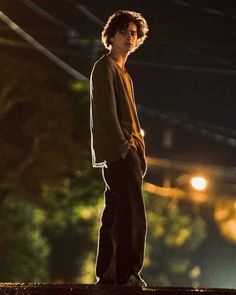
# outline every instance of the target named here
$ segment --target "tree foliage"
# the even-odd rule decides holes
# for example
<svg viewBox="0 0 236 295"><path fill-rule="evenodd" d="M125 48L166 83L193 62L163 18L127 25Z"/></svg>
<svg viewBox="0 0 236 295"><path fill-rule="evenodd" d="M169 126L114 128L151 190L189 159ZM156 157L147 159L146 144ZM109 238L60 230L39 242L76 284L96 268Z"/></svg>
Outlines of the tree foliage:
<svg viewBox="0 0 236 295"><path fill-rule="evenodd" d="M43 211L26 201L16 200L13 198L6 198L0 205L0 266L0 281L6 281L37 282L48 281L48 265L49 245L42 233L42 225L45 219L45 215Z"/></svg>
<svg viewBox="0 0 236 295"><path fill-rule="evenodd" d="M67 75L61 72L54 66L48 63L25 59L24 63L8 55L1 55L0 60L2 71L0 78L1 91L0 92L0 204L4 207L13 195L15 200L22 200L26 206L38 206L46 218L39 226L43 236L48 242L49 253L47 257L47 265L37 263L41 256L32 255L37 269L46 275L41 277L42 281L72 280L77 274L90 242L91 238L91 224L90 219L87 215L97 197L92 190L97 190L100 183L96 173L92 171L90 162L89 137L89 110L88 85L75 81L70 81ZM33 281L41 279L37 272L32 271L31 276L27 276L32 267L21 269L25 266L18 259L14 264L10 257L21 256L22 247L17 248L13 238L3 230L5 244L13 244L9 248L10 254L6 256L0 252L0 258L4 263L5 269L10 269L0 279L24 281L29 279ZM23 254L31 256L30 239L25 239L26 231L31 235L30 226L33 222L28 215L26 208L22 213L22 219L18 218L25 230L18 232L17 241L25 240ZM10 215L7 226L14 225L14 216ZM32 209L32 218L38 214ZM5 220L1 219L2 229L5 225ZM28 262L33 265L30 257Z"/></svg>
<svg viewBox="0 0 236 295"><path fill-rule="evenodd" d="M71 87L69 87L68 77L54 66L45 62L41 64L32 60L23 62L8 56L1 55L0 62L1 66L0 91L0 188L2 195L11 193L18 197L29 198L33 197L35 202L40 200L41 186L44 184L55 185L82 167L85 159L88 159L89 134L88 123L88 86L77 83L77 92L71 81Z"/></svg>
<svg viewBox="0 0 236 295"><path fill-rule="evenodd" d="M194 212L189 205L174 202L169 199L151 195L146 193L147 217L148 221L147 252L144 270L144 275L147 276L151 284L162 286L177 286L175 285L191 286L198 283L200 278L200 269L194 259L195 253L200 245L204 240L206 236L206 224L202 216L198 213Z"/></svg>
<svg viewBox="0 0 236 295"><path fill-rule="evenodd" d="M49 259L49 268L52 281L82 283L84 276L87 283L93 283L95 279L94 268L96 249L97 235L102 205L101 194L101 182L94 177L90 167L78 173L75 177L66 179L61 187L53 189L49 187L44 187L43 192L44 203L47 204L46 222L44 226L44 232L50 244L51 252ZM86 278L84 272L92 263L92 267L87 272ZM96 179L92 183L91 179Z"/></svg>

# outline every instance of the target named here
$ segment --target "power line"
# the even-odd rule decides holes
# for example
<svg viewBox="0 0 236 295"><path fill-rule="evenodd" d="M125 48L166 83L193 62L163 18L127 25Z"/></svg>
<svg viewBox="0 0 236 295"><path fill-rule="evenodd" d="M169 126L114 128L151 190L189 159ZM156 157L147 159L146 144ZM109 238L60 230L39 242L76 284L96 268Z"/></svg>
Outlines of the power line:
<svg viewBox="0 0 236 295"><path fill-rule="evenodd" d="M172 70L176 71L179 70L184 71L199 72L203 72L215 74L217 74L236 75L236 71L232 71L216 69L215 70L211 69L194 67L179 65L171 65L161 64L153 62L144 62L132 60L130 60L129 63L135 65L141 65L147 67L151 67L155 68ZM25 43L11 39L7 38L0 38L0 44L29 49L27 48L31 48L25 44ZM53 51L62 54L71 55L82 56L87 58L91 57L87 54L84 54L77 51L73 51L59 48L58 47L56 48L51 48Z"/></svg>
<svg viewBox="0 0 236 295"><path fill-rule="evenodd" d="M229 66L230 67L235 68L235 64L234 64L230 61L222 58L216 57L217 56L207 54L203 52L188 45L178 44L178 48L179 47L191 53L193 53L206 58L209 60L212 60L217 62L225 66ZM172 45L172 46L175 45L173 41L169 39L165 38L162 37L162 40L165 41L167 42L165 43Z"/></svg>
<svg viewBox="0 0 236 295"><path fill-rule="evenodd" d="M151 67L150 66L154 67L170 69L178 69L188 71L199 72L214 73L219 74L236 75L236 71L224 70L219 69L203 68L189 66L177 65L166 65L154 63L147 63L143 62L142 65ZM70 27L59 20L42 9L31 1L29 0L20 0L25 4L43 17L45 18L56 25L63 27L65 29L70 29L72 32L71 27ZM76 3L75 5L77 9L81 12L88 18L95 23L100 26L104 26L104 22L84 6L80 4ZM203 53L198 50L194 49L189 46L183 46L185 50L189 51L196 54L215 60L220 63L227 66L234 67L234 65L230 62L226 60L211 56L210 57L206 54ZM70 2L75 2L72 0L67 0ZM74 32L78 33L74 28L73 31ZM137 64L140 62L136 62L134 61L132 62Z"/></svg>
<svg viewBox="0 0 236 295"><path fill-rule="evenodd" d="M201 73L214 74L227 75L232 76L236 76L236 70L217 69L201 67L196 67L183 65L163 64L158 63L154 62L149 62L133 60L130 60L129 63L136 65L144 66L149 67L162 69L183 71Z"/></svg>
<svg viewBox="0 0 236 295"><path fill-rule="evenodd" d="M144 62L141 64L145 66L150 66L169 69L179 69L189 71L212 73L221 74L225 74L236 75L236 71L224 70L218 69L204 68L194 67L179 65L166 65L154 63L150 63ZM189 46L186 45L181 47L185 48L184 49L192 53L194 53L216 61L225 66L235 67L235 65L231 62L225 59L214 57L216 56L210 56L207 54L203 53L200 51ZM94 14L91 12L84 6L80 4L76 4L77 9L81 11L84 15L94 22L100 26L104 25L104 21L103 21ZM132 61L132 63L136 63L137 64L141 62L136 61ZM71 2L75 2L73 0L67 0ZM168 41L172 43L170 40ZM189 6L191 6L190 3Z"/></svg>
<svg viewBox="0 0 236 295"><path fill-rule="evenodd" d="M217 142L219 142L231 147L236 148L236 138L232 137L225 136L224 134L217 132L211 131L212 125L206 124L198 124L198 122L190 122L190 120L184 120L177 117L172 114L171 115L163 112L150 110L149 108L139 105L138 106L138 110L143 113L148 115L148 117L154 120L158 118L163 121L165 121L171 123L176 126L180 126L185 129L193 133L196 133L208 138ZM235 135L236 130L232 129L230 129L232 136L236 136ZM227 131L226 127L224 130Z"/></svg>
<svg viewBox="0 0 236 295"><path fill-rule="evenodd" d="M67 31L67 35L69 39L69 44L76 44L83 45L91 43L91 41L87 39L86 40L84 39L82 40L78 38L80 34L79 33L74 27L68 25L57 18L53 16L31 1L29 0L21 0L26 6L30 8L35 12L53 24ZM101 41L99 40L92 40L93 44L99 48L101 44ZM84 11L86 11L85 7L84 9L83 7Z"/></svg>
<svg viewBox="0 0 236 295"><path fill-rule="evenodd" d="M204 68L194 67L179 65L171 65L161 64L153 62L146 62L131 60L127 62L131 64L162 69L179 70L183 71L200 72L210 73L217 74L236 75L236 71L231 71L218 69L210 69ZM3 44L16 47L26 48L30 48L30 46L27 46L25 43L8 38L0 38L0 43ZM56 47L58 48L51 48L53 51L62 54L80 56L82 56L87 58L91 57L87 54L82 54L77 51L73 51L60 48Z"/></svg>
<svg viewBox="0 0 236 295"><path fill-rule="evenodd" d="M236 167L232 166L222 166L211 164L205 164L207 163L202 164L195 162L185 161L175 160L167 158L151 157L147 156L147 162L149 166L149 167L160 168L169 169L173 169L174 166L176 170L187 172L202 171L203 171L208 174L217 177L223 177L232 178L236 179Z"/></svg>
<svg viewBox="0 0 236 295"><path fill-rule="evenodd" d="M73 28L50 14L31 1L29 0L19 0L22 2L28 7L47 20L57 26L64 29L69 30L75 29Z"/></svg>
<svg viewBox="0 0 236 295"><path fill-rule="evenodd" d="M25 40L30 44L38 51L42 53L45 56L51 61L64 70L76 79L80 81L88 83L88 78L67 64L55 55L44 46L27 33L22 29L14 22L0 10L0 19L4 22L13 30Z"/></svg>
<svg viewBox="0 0 236 295"><path fill-rule="evenodd" d="M104 21L102 20L94 14L83 5L75 2L76 1L70 0L67 1L72 2L74 3L76 8L83 14L92 21L101 27L104 26Z"/></svg>
<svg viewBox="0 0 236 295"><path fill-rule="evenodd" d="M204 6L198 6L197 8L205 12L209 14L215 15L221 17L225 17L236 18L236 15L229 15L225 13L220 10L211 8ZM196 7L193 5L185 1L179 0L168 0L171 2L180 6L187 7L193 9L195 9Z"/></svg>
<svg viewBox="0 0 236 295"><path fill-rule="evenodd" d="M34 50L34 47L27 43L8 38L4 38L0 37L0 44L3 45L12 47L21 48L25 49ZM78 50L74 51L66 49L59 47L50 47L50 50L59 54L73 56L80 56L80 57L89 59L92 57L88 54L78 52Z"/></svg>
<svg viewBox="0 0 236 295"><path fill-rule="evenodd" d="M215 69L207 68L194 67L190 66L167 64L162 64L154 62L147 62L135 60L129 60L128 63L135 65L154 68L172 70L179 71L183 71L206 73L235 76L236 75L236 71L230 70ZM24 48L28 48L30 47L21 42L8 38L0 38L0 43L6 45ZM56 52L69 55L75 55L80 56L89 57L89 55L80 53L77 51L72 51L59 48L50 48L55 52ZM87 43L87 40L84 40L84 43ZM80 43L80 44L83 43L83 39ZM100 41L99 44L100 46Z"/></svg>
<svg viewBox="0 0 236 295"><path fill-rule="evenodd" d="M29 0L21 0L24 4L42 17L53 24L67 31L67 34L70 40L72 40L79 37L79 32L73 27L63 22L54 16L53 16L31 1ZM77 43L79 43L78 40Z"/></svg>
<svg viewBox="0 0 236 295"><path fill-rule="evenodd" d="M65 33L61 31L57 30L47 29L36 29L32 28L32 26L30 27L26 27L27 31L32 32L30 33L35 33L47 35L62 36L64 36ZM10 28L4 24L0 24L0 31L9 31Z"/></svg>

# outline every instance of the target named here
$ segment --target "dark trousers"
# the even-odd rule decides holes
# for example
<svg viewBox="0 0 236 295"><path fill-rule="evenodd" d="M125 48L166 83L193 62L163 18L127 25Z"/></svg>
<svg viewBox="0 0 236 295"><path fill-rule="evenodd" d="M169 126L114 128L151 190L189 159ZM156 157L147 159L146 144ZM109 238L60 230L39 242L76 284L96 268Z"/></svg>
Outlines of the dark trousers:
<svg viewBox="0 0 236 295"><path fill-rule="evenodd" d="M108 164L108 167L103 169L103 175L106 186L105 195L105 207L102 215L97 257L96 270L96 275L103 283L116 283L121 284L126 282L131 273L138 273L141 269L143 264L146 229L146 224L145 211L141 189L142 185L142 164L138 154L135 150L130 149L125 159L122 159L116 162Z"/></svg>

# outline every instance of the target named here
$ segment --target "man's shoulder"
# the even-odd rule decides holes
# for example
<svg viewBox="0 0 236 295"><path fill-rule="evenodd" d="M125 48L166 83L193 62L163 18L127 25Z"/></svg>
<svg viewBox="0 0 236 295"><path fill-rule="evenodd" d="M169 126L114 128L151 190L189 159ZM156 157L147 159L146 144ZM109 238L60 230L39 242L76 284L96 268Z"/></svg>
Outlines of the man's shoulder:
<svg viewBox="0 0 236 295"><path fill-rule="evenodd" d="M108 56L106 55L104 55L98 59L95 63L94 66L94 70L95 68L98 69L102 69L100 70L109 69L113 69L114 67L114 66L112 62Z"/></svg>

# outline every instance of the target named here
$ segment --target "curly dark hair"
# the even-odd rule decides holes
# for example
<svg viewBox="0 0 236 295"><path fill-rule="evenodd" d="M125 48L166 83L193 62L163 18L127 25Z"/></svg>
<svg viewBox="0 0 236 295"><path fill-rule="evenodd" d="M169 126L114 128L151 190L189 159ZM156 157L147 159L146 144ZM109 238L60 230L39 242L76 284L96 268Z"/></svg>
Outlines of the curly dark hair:
<svg viewBox="0 0 236 295"><path fill-rule="evenodd" d="M110 38L111 38L115 35L117 31L127 29L129 25L130 21L136 24L137 28L137 48L143 43L147 36L147 34L149 30L148 25L146 21L141 14L133 11L123 10L119 10L113 14L109 17L107 22L104 27L101 38L102 42L107 49L111 49L112 42L111 42Z"/></svg>

